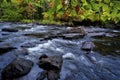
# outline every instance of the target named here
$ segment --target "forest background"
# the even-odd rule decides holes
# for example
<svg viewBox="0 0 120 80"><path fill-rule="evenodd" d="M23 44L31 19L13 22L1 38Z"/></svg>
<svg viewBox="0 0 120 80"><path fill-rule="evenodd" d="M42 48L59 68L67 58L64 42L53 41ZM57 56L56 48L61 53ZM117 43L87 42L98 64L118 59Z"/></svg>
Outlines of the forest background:
<svg viewBox="0 0 120 80"><path fill-rule="evenodd" d="M0 20L9 21L15 21L26 22L30 22L34 21L45 24L60 24L66 22L72 24L73 24L73 21L77 21L82 22L86 21L89 22L99 22L103 25L113 23L111 24L116 24L120 23L120 0L0 0Z"/></svg>

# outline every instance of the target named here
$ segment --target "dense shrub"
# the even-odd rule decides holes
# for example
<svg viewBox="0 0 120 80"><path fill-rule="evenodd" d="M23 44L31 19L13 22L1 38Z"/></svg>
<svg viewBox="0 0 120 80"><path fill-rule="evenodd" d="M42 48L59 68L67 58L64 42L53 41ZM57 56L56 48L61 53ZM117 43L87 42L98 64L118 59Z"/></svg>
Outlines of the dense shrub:
<svg viewBox="0 0 120 80"><path fill-rule="evenodd" d="M81 21L90 20L92 22L98 21L104 23L102 24L111 23L118 23L120 20L120 10L119 3L120 5L120 0L2 0L1 6L0 6L2 10L1 11L2 19L14 20L27 19L33 19L33 18L37 20L40 19L42 19L38 21L46 22L45 21L45 20L49 23L56 21L66 21L70 22L75 21Z"/></svg>
<svg viewBox="0 0 120 80"><path fill-rule="evenodd" d="M23 17L20 12L21 12L19 9L18 5L14 3L4 1L1 6L2 10L1 14L2 12L1 18L5 20L16 21L18 21L22 19Z"/></svg>

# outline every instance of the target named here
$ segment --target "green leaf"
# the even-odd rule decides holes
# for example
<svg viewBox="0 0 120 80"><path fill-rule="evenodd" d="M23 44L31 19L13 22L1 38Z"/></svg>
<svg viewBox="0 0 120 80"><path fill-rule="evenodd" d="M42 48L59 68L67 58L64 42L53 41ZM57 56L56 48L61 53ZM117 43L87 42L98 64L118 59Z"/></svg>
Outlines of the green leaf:
<svg viewBox="0 0 120 80"><path fill-rule="evenodd" d="M99 4L95 3L90 4L92 5L93 9L93 10L98 11L99 11L100 7L99 8Z"/></svg>
<svg viewBox="0 0 120 80"><path fill-rule="evenodd" d="M104 4L102 4L103 11L105 11L109 10L109 9L108 5Z"/></svg>
<svg viewBox="0 0 120 80"><path fill-rule="evenodd" d="M64 5L60 4L57 6L57 11L59 11L63 6Z"/></svg>
<svg viewBox="0 0 120 80"><path fill-rule="evenodd" d="M105 3L110 3L110 0L104 0Z"/></svg>
<svg viewBox="0 0 120 80"><path fill-rule="evenodd" d="M87 1L85 0L81 0L83 3Z"/></svg>
<svg viewBox="0 0 120 80"><path fill-rule="evenodd" d="M87 10L92 9L91 5L89 4L87 5L86 5L83 7Z"/></svg>
<svg viewBox="0 0 120 80"><path fill-rule="evenodd" d="M111 2L110 5L111 7L114 6L114 3Z"/></svg>

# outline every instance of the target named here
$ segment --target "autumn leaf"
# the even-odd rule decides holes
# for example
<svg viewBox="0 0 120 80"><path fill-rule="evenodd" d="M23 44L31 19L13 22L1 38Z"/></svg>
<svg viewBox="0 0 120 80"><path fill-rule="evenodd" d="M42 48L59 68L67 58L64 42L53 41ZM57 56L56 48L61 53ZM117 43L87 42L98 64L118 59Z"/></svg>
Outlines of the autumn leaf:
<svg viewBox="0 0 120 80"><path fill-rule="evenodd" d="M80 5L76 5L75 10L77 14L79 13L80 9Z"/></svg>
<svg viewBox="0 0 120 80"><path fill-rule="evenodd" d="M65 3L65 0L62 0L62 4L64 7Z"/></svg>
<svg viewBox="0 0 120 80"><path fill-rule="evenodd" d="M52 2L50 2L49 5L50 8L53 8L54 7L54 3Z"/></svg>
<svg viewBox="0 0 120 80"><path fill-rule="evenodd" d="M68 12L67 10L64 15L66 17L68 17L70 14L69 10Z"/></svg>
<svg viewBox="0 0 120 80"><path fill-rule="evenodd" d="M81 10L80 8L79 14L83 15L85 11L86 10Z"/></svg>

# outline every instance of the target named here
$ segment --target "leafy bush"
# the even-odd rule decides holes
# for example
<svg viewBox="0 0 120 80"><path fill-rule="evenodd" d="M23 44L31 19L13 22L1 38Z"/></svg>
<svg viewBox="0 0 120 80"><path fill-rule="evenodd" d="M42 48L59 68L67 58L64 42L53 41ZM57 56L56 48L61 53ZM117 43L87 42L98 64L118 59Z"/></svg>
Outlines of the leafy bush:
<svg viewBox="0 0 120 80"><path fill-rule="evenodd" d="M120 22L120 10L119 3L120 5L120 0L2 0L1 6L2 10L2 18L5 19L12 20L29 19L37 19L35 20L42 19L39 21L50 23L56 21L66 21L70 22L74 20L75 21L81 21L90 20L92 22L99 21L105 24L108 23L113 22L111 23L116 23Z"/></svg>
<svg viewBox="0 0 120 80"><path fill-rule="evenodd" d="M46 19L48 20L49 18L50 21L56 19L54 20L58 19L71 20L69 21L74 20L81 21L86 20L90 20L94 22L95 21L100 21L104 23L113 22L118 23L120 20L120 6L119 8L120 1L118 0L58 0L60 1L56 0L50 0L48 1L49 5L49 11L48 9L45 13L44 11L43 14L44 18L43 16L44 21Z"/></svg>
<svg viewBox="0 0 120 80"><path fill-rule="evenodd" d="M3 2L1 6L2 10L2 19L13 21L18 21L23 18L21 14L20 15L20 11L17 5L18 4L13 3Z"/></svg>

